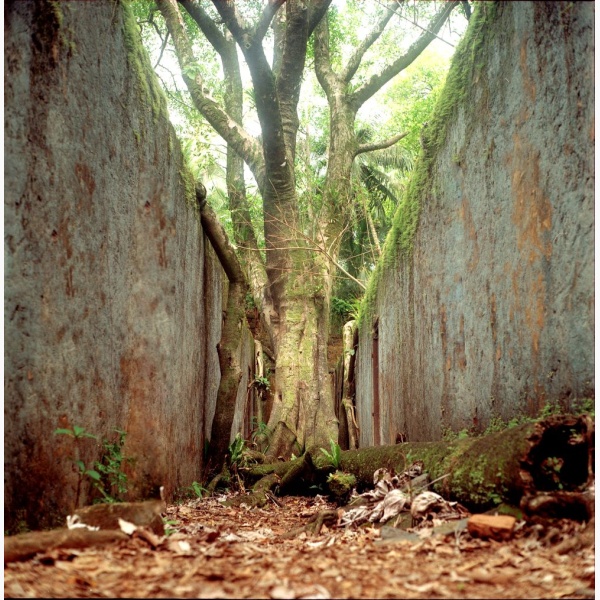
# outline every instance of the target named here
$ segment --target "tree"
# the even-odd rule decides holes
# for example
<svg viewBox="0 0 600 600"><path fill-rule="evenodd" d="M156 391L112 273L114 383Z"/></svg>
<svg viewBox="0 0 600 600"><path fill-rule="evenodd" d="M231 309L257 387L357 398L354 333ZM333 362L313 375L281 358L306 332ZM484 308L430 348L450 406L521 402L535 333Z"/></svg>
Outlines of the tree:
<svg viewBox="0 0 600 600"><path fill-rule="evenodd" d="M315 447L322 447L337 439L338 429L327 370L327 348L330 300L341 240L354 203L349 184L353 162L361 154L393 146L406 134L402 131L382 141L361 143L355 127L357 111L378 91L415 60L439 32L457 2L444 2L415 42L405 51L387 49L389 62L361 71L361 63L403 4L395 0L379 12L374 26L343 65L332 47L331 25L336 23L330 0L270 0L266 3L213 0L213 8L191 0L158 0L158 7L166 23L185 82L196 108L228 145L227 185L236 242L240 250L268 335L275 366L273 406L268 424L272 431L269 455L285 457ZM296 146L299 127L298 106L307 53L313 52L316 74L329 103L329 131L327 169L318 201L319 211L308 221L302 213L296 178ZM225 85L222 105L212 94L202 74L202 61L193 53L193 39L190 35L190 18L218 53L222 61ZM254 138L242 127L243 99L236 44L242 54L251 77L253 98L262 133ZM264 261L252 225L245 192L242 159L255 178L263 203ZM272 61L266 57L267 38L272 41ZM313 48L309 48L309 38L314 34Z"/></svg>

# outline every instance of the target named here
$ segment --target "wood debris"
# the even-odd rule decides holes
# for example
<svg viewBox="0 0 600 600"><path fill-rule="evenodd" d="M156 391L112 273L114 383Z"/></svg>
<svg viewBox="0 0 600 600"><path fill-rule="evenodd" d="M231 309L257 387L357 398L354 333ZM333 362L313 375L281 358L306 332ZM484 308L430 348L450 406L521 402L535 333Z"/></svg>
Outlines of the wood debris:
<svg viewBox="0 0 600 600"><path fill-rule="evenodd" d="M130 537L121 532L66 531L72 535L116 534L118 539L103 545L77 549L56 548L29 560L5 565L4 590L7 597L41 597L310 598L532 598L590 598L595 586L594 540L587 525L565 520L535 525L515 526L511 540L474 538L465 528L423 539L399 539L391 543L379 544L380 532L372 523L357 529L338 528L325 522L319 533L303 534L290 539L284 535L325 511L336 512L336 507L322 498L280 497L281 506L271 503L267 507L252 510L222 506L223 497L192 501L167 508L167 517L176 531L156 546L137 536L137 530ZM557 552L559 545L572 538L586 540L562 555Z"/></svg>

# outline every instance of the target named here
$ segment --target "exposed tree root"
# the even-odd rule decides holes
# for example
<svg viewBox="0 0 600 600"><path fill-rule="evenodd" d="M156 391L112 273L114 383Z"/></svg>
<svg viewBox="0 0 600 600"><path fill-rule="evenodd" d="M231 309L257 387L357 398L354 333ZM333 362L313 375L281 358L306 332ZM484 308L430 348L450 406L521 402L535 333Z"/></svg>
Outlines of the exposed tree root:
<svg viewBox="0 0 600 600"><path fill-rule="evenodd" d="M322 511L312 516L306 524L302 527L294 529L281 536L285 539L288 539L296 537L304 532L310 535L318 536L322 529L323 525L330 527L332 527L338 524L342 515L339 510L330 510L326 511Z"/></svg>

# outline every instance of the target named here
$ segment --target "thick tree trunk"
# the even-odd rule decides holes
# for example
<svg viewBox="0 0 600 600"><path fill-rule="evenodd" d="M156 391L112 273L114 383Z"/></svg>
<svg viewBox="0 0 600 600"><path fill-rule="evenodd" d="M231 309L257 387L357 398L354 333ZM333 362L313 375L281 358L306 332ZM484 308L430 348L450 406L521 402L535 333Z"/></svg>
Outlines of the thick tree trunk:
<svg viewBox="0 0 600 600"><path fill-rule="evenodd" d="M316 279L298 272L290 283L294 293L285 294L285 302L281 304L277 349L276 390L269 422L273 434L267 456L289 458L292 452L298 455L314 446L328 447L330 439L337 440L338 422L335 415L327 364L328 314L322 288Z"/></svg>

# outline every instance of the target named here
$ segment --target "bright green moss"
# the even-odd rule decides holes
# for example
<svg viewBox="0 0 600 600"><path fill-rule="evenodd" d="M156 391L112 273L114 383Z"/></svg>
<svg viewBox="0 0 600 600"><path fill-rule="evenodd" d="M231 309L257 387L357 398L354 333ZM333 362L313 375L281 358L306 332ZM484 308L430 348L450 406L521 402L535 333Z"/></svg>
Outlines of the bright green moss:
<svg viewBox="0 0 600 600"><path fill-rule="evenodd" d="M439 97L430 120L424 130L422 136L423 147L402 200L397 209L379 261L368 283L364 298L359 311L358 326L373 316L379 283L386 271L401 259L408 259L412 255L415 235L418 227L421 208L428 195L432 194L435 177L434 168L437 155L445 142L449 127L459 107L465 99L483 65L481 61L485 53L484 48L492 40L497 12L496 2L482 2L477 4L466 33L457 48L450 67L444 88Z"/></svg>
<svg viewBox="0 0 600 600"><path fill-rule="evenodd" d="M136 79L141 101L145 104L149 103L155 123L161 115L168 120L167 102L164 94L157 81L146 51L143 47L141 42L137 23L128 3L122 0L120 4L123 12L123 27L124 41L127 52L127 59Z"/></svg>

